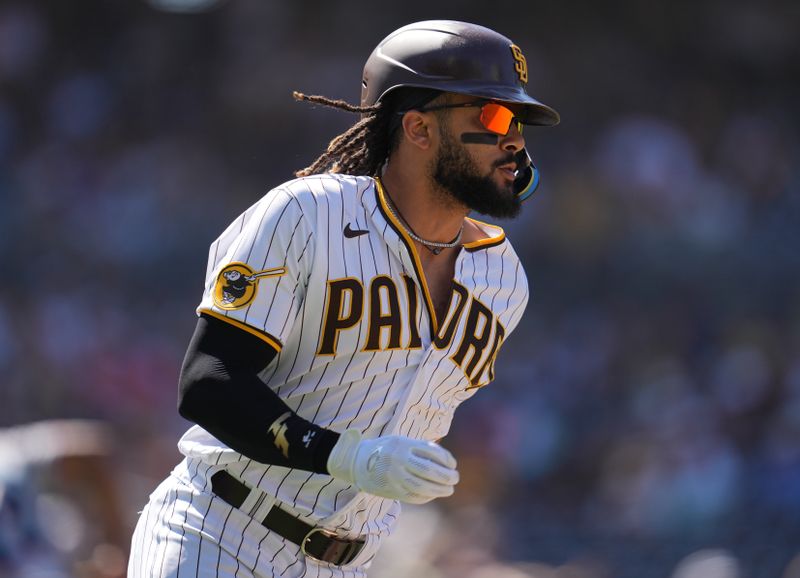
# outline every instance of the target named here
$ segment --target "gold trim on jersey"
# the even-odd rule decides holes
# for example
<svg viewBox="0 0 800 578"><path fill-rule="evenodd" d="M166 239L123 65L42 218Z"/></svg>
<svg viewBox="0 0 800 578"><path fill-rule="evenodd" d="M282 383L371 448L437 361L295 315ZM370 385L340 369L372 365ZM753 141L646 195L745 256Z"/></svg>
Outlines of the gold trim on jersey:
<svg viewBox="0 0 800 578"><path fill-rule="evenodd" d="M404 227L394 217L388 206L386 198L386 194L380 179L376 177L375 179L377 195L379 202L381 211L385 219L390 223L397 233L404 241L409 250L411 256L413 260L415 269L422 288L431 321L431 327L432 335L438 334L438 319L437 321L435 310L421 262L413 241L410 236L406 233Z"/></svg>
<svg viewBox="0 0 800 578"><path fill-rule="evenodd" d="M471 252L474 251L487 248L501 244L506 238L504 230L497 226L467 217L467 219L478 226L483 225L496 229L499 229L500 233L494 237L489 237L475 241L469 242L463 244L464 249Z"/></svg>
<svg viewBox="0 0 800 578"><path fill-rule="evenodd" d="M236 319L226 316L226 315L210 309L203 308L198 311L228 323L253 335L264 341L279 353L282 348L281 343L274 337L265 332L259 330Z"/></svg>

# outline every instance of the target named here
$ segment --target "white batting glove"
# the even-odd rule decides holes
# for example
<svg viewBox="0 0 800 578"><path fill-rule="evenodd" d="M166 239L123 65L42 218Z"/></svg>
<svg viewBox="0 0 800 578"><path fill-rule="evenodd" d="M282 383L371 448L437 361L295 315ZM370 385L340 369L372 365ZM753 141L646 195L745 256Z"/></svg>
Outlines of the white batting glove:
<svg viewBox="0 0 800 578"><path fill-rule="evenodd" d="M378 496L415 504L421 504L437 498L451 495L459 479L455 459L447 450L432 442L422 441L400 436L385 436L365 441L358 430L350 429L342 434L329 455L327 466L331 475L353 484L363 491Z"/></svg>

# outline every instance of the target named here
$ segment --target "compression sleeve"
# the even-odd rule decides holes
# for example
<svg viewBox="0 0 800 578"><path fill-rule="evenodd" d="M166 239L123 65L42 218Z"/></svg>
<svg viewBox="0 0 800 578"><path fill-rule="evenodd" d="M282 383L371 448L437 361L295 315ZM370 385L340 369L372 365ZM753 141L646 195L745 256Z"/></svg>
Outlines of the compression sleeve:
<svg viewBox="0 0 800 578"><path fill-rule="evenodd" d="M231 448L256 461L326 474L328 456L340 434L311 423L293 412L282 399L257 376L275 358L277 352L260 339L224 321L201 314L184 360L179 381L178 411L183 417L198 424Z"/></svg>

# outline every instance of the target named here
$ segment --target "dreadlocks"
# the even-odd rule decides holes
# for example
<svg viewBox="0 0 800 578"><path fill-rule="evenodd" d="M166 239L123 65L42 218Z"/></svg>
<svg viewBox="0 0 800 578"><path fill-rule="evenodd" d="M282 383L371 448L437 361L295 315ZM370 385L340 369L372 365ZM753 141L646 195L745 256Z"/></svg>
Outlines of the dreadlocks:
<svg viewBox="0 0 800 578"><path fill-rule="evenodd" d="M347 111L364 114L363 118L346 131L331 140L326 150L309 166L301 170L296 171L295 176L300 177L327 172L374 176L378 173L389 153L389 124L391 117L382 103L365 107L355 106L341 100L332 100L322 96L304 94L294 91L294 99L307 101Z"/></svg>
<svg viewBox="0 0 800 578"><path fill-rule="evenodd" d="M335 100L316 95L308 95L295 91L292 96L296 99L364 115L359 121L346 131L331 140L326 150L309 166L295 172L297 178L327 172L371 176L377 176L395 144L397 129L400 125L398 111L409 110L423 105L441 92L429 89L404 89L394 91L373 106L356 106L341 100Z"/></svg>

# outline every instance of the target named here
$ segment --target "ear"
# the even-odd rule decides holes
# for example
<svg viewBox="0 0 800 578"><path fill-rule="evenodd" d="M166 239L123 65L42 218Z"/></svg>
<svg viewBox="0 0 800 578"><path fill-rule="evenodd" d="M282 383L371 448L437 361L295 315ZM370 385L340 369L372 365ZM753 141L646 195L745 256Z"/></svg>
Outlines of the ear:
<svg viewBox="0 0 800 578"><path fill-rule="evenodd" d="M411 145L423 150L429 149L432 145L432 138L435 133L435 115L412 110L405 113L402 119L401 124L405 138Z"/></svg>

